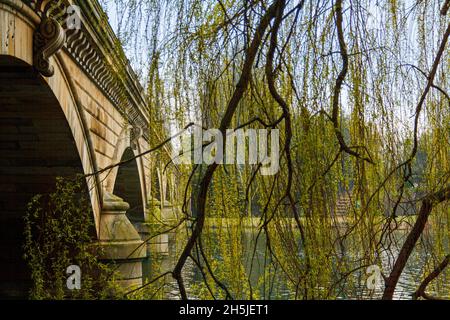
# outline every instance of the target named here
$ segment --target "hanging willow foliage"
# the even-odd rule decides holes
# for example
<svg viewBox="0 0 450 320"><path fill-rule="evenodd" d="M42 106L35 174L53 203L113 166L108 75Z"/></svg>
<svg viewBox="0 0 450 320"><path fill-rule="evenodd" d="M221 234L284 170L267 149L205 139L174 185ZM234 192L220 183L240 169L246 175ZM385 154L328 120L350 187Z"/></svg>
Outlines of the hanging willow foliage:
<svg viewBox="0 0 450 320"><path fill-rule="evenodd" d="M142 81L147 82L152 119L160 132L167 134L193 121L206 128L219 128L223 133L230 128L280 128L280 171L272 176L259 175L260 165L235 166L215 164L180 168L185 175L179 187L184 195L183 218L191 222L172 271L182 298L192 295L203 298L293 298L381 297L391 299L407 262L416 263L414 250L424 253L415 287L449 253L450 217L449 203L450 109L449 87L450 62L448 44L450 31L449 16L442 1L368 0L307 1L265 0L242 1L158 0L134 1L110 0L103 3L132 62L141 68ZM365 268L375 264L382 268L385 284L373 292L365 287ZM187 262L195 264L201 275L199 283L187 285L182 272ZM443 297L450 297L450 286L436 284L433 290ZM347 215L341 216L336 207L347 198ZM449 271L443 271L441 283L448 283ZM194 202L195 214L189 209Z"/></svg>

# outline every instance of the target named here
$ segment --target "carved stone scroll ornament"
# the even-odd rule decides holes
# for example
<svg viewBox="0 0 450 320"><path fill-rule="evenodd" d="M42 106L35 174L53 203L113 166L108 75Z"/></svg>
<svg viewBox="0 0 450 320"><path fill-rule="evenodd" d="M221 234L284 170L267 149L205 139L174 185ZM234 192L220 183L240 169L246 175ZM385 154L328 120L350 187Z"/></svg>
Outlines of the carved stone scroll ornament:
<svg viewBox="0 0 450 320"><path fill-rule="evenodd" d="M39 26L34 33L34 42L33 47L34 55L34 59L33 63L36 70L46 77L51 77L54 73L54 67L50 65L50 57L63 47L66 38L64 29L62 27L56 20L50 17L44 17Z"/></svg>

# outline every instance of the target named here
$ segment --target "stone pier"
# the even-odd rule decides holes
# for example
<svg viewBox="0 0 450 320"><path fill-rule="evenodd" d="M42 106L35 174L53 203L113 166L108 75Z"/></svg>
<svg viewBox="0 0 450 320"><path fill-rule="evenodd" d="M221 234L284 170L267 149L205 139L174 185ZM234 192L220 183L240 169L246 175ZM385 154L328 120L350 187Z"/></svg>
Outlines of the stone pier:
<svg viewBox="0 0 450 320"><path fill-rule="evenodd" d="M100 259L117 266L119 276L118 283L124 287L136 287L142 285L142 262L147 256L146 244L141 239L138 233L126 216L126 212L130 206L120 198L110 193L105 193L100 228L99 244L101 248Z"/></svg>

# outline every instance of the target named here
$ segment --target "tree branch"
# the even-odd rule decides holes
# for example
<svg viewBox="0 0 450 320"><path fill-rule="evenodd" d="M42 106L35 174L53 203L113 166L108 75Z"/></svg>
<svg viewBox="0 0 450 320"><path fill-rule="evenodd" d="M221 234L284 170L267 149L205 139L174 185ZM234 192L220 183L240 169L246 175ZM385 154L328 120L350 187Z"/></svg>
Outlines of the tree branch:
<svg viewBox="0 0 450 320"><path fill-rule="evenodd" d="M237 107L243 96L249 84L251 76L251 71L263 37L266 30L271 20L275 17L277 8L279 1L272 4L261 19L255 32L254 37L249 47L247 48L245 60L240 78L233 93L221 122L220 129L224 138L224 145L226 138L226 130L230 124ZM208 166L204 176L200 184L200 189L197 198L197 202L199 211L197 220L194 226L192 234L184 248L177 262L173 272L173 276L179 287L182 300L187 300L187 296L181 272L202 231L206 214L206 204L208 189L213 177L215 171L217 167L217 162Z"/></svg>
<svg viewBox="0 0 450 320"><path fill-rule="evenodd" d="M440 275L440 274L448 265L450 261L450 254L444 258L444 259L423 281L417 290L413 295L413 299L415 300L421 297L428 300L442 300L439 298L428 295L425 291L430 282Z"/></svg>

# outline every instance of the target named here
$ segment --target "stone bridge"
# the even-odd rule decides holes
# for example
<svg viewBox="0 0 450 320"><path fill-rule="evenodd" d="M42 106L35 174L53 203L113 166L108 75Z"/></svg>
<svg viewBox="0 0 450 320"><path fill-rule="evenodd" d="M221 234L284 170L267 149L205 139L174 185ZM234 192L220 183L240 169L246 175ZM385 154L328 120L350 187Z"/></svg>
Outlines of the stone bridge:
<svg viewBox="0 0 450 320"><path fill-rule="evenodd" d="M0 222L1 264L0 268L1 296L12 294L11 287L28 286L29 273L22 258L23 218L27 203L34 194L50 192L55 185L55 177L93 173L141 153L150 148L150 139L160 142L163 134L152 128L150 117L151 111L144 92L129 64L97 0L0 0ZM162 212L153 208L162 209L163 216L170 214L172 199L176 198L174 184L176 172L164 173L155 155L149 154L86 180L96 228L97 241L106 248L104 258L120 262L124 285L140 284L142 272L140 262L148 253L144 246L132 253L149 231L145 224L155 219L148 212ZM171 152L167 147L159 152L167 155ZM129 204L129 208L121 199Z"/></svg>

